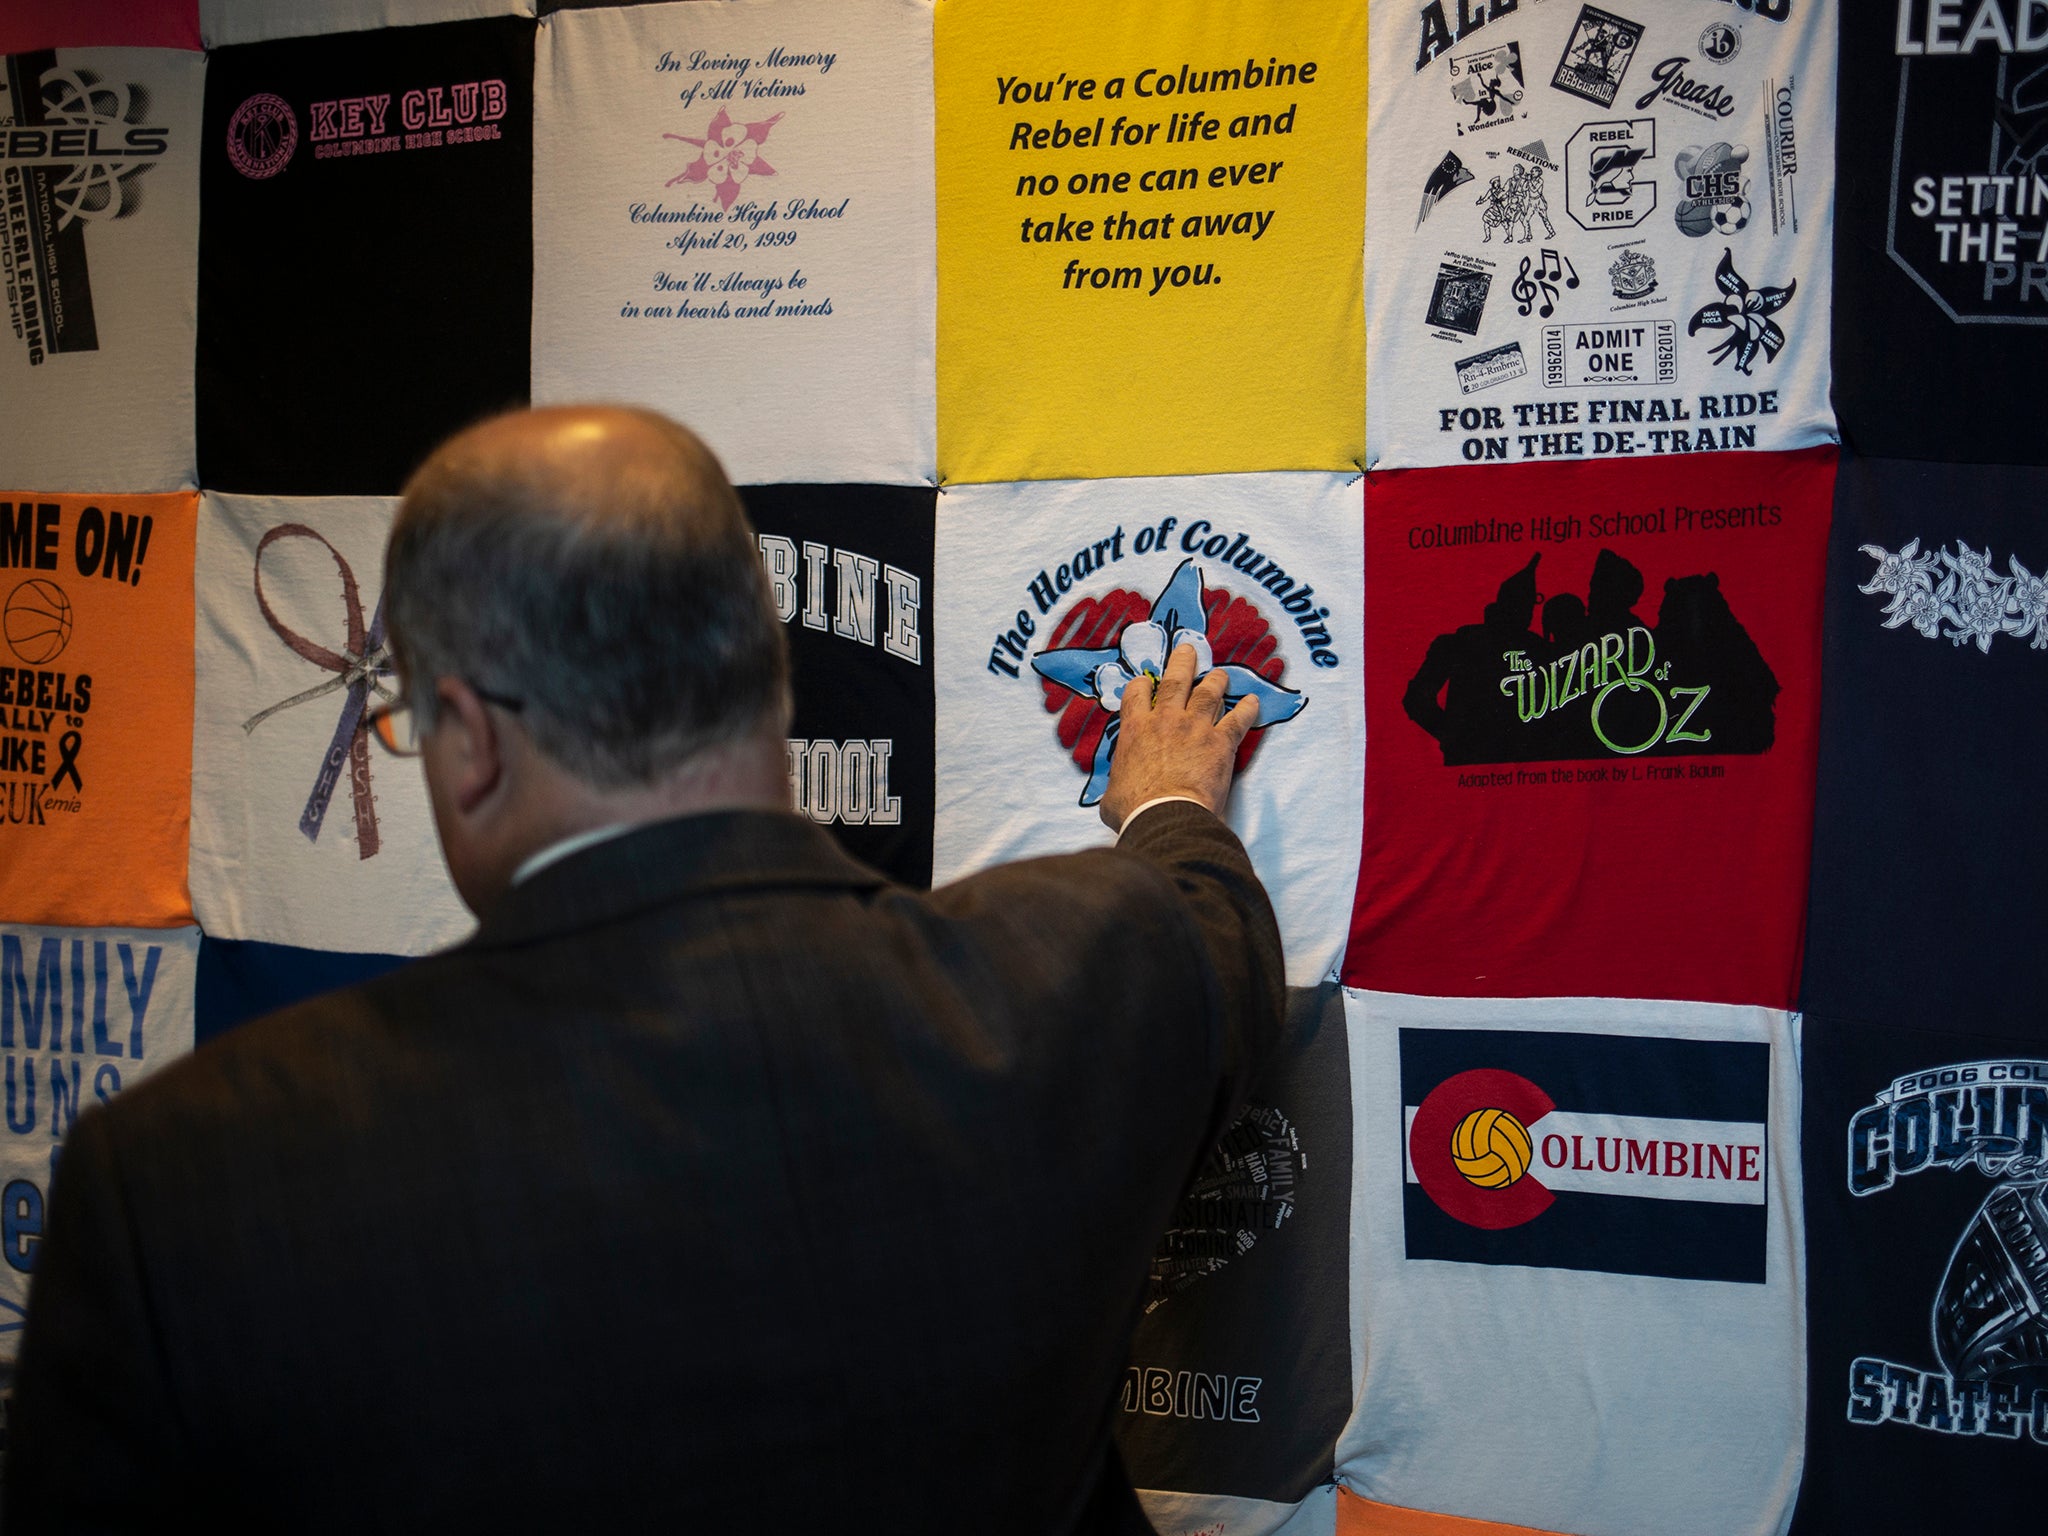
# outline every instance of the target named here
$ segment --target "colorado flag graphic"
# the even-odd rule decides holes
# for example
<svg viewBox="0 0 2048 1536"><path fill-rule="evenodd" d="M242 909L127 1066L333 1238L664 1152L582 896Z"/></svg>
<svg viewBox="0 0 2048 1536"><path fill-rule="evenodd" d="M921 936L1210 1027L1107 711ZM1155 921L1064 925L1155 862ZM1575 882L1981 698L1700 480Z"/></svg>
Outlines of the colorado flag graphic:
<svg viewBox="0 0 2048 1536"><path fill-rule="evenodd" d="M1352 1351L1358 1394L1335 1457L1341 1485L1378 1505L1584 1536L1782 1536L1799 1486L1807 1403L1804 1231L1800 1219L1800 1017L1761 1007L1622 997L1452 997L1345 990L1355 1124L1351 1255ZM1654 1383L1619 1413L1606 1411L1615 1383Z"/></svg>
<svg viewBox="0 0 2048 1536"><path fill-rule="evenodd" d="M1407 1258L1601 1271L1682 1279L1763 1283L1766 1277L1770 1046L1765 1043L1526 1031L1404 1028L1399 1031L1405 1157L1404 1228Z"/></svg>

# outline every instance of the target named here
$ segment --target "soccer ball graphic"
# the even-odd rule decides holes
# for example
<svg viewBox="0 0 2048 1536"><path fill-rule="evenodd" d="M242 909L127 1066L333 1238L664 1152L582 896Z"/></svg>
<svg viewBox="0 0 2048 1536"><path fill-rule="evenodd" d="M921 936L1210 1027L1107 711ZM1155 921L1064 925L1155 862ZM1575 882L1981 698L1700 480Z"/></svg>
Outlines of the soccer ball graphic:
<svg viewBox="0 0 2048 1536"><path fill-rule="evenodd" d="M1746 227L1751 215L1751 205L1746 198L1738 197L1715 204L1712 216L1713 227L1722 235L1731 235Z"/></svg>

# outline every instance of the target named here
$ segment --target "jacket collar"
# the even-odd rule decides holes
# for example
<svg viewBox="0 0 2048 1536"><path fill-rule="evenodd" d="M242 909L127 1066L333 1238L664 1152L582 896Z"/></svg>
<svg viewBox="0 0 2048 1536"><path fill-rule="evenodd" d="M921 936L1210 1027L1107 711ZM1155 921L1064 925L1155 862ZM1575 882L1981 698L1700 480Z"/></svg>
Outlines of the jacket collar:
<svg viewBox="0 0 2048 1536"><path fill-rule="evenodd" d="M476 948L499 948L561 935L674 901L743 890L811 888L876 889L888 883L883 876L851 859L823 829L788 812L741 810L687 816L645 825L574 853L512 888L470 942Z"/></svg>

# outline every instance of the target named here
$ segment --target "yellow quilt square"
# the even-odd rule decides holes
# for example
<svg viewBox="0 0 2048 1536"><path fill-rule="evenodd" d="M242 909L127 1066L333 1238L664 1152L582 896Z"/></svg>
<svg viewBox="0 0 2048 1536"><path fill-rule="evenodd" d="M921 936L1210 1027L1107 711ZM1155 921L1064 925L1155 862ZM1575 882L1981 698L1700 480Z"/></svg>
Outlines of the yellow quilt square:
<svg viewBox="0 0 2048 1536"><path fill-rule="evenodd" d="M935 31L939 287L937 380L941 482L1348 468L1362 457L1364 405L1362 273L1367 70L1366 8L1349 0L1242 0L1085 7L1045 0L941 0Z"/></svg>

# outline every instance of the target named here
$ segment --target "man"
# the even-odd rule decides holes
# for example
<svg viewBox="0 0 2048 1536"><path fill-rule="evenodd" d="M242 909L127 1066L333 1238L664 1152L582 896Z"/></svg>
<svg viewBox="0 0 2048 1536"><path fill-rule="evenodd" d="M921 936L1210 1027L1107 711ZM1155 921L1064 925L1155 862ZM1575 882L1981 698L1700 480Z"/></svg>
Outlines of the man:
<svg viewBox="0 0 2048 1536"><path fill-rule="evenodd" d="M20 1364L7 1476L9 1536L47 1529L588 1530L1145 1531L1109 1435L1155 1236L1279 1029L1283 973L1274 919L1241 847L1218 817L1253 704L1219 717L1223 680L1180 647L1155 686L1126 690L1116 767L1102 806L1120 847L996 869L927 897L891 887L787 810L784 646L750 531L715 459L681 427L638 411L566 408L499 417L444 444L410 483L388 546L385 607L450 874L482 924L472 941L383 978L246 1026L77 1122L58 1177Z"/></svg>

